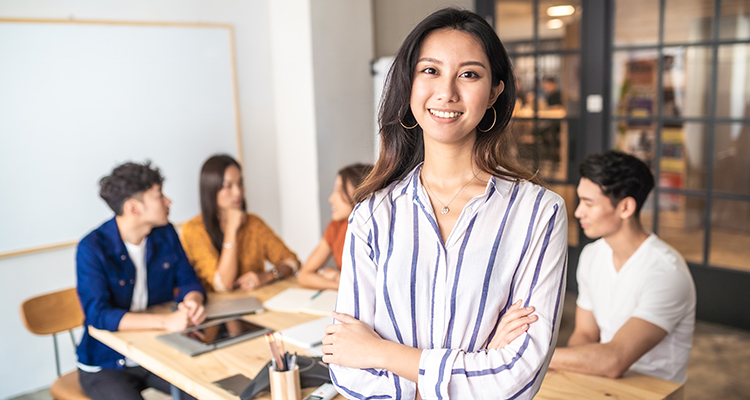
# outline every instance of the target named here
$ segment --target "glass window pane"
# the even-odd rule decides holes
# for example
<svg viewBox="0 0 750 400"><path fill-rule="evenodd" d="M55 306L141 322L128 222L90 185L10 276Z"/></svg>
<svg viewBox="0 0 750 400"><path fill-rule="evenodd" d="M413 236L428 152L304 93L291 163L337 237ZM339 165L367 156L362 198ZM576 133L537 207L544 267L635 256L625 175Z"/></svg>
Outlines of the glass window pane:
<svg viewBox="0 0 750 400"><path fill-rule="evenodd" d="M517 138L519 158L522 164L531 171L538 171L541 178L547 181L567 181L567 175L568 157L567 153L568 145L568 132L569 122L565 120L534 120L516 119L512 125L512 132Z"/></svg>
<svg viewBox="0 0 750 400"><path fill-rule="evenodd" d="M714 199L712 203L711 224L711 250L709 254L709 265L727 267L750 271L750 235L750 202Z"/></svg>
<svg viewBox="0 0 750 400"><path fill-rule="evenodd" d="M711 39L714 8L714 0L667 0L665 5L664 38L665 43L681 43L690 42L707 41Z"/></svg>
<svg viewBox="0 0 750 400"><path fill-rule="evenodd" d="M719 46L718 57L718 75L716 105L716 117L741 118L750 118L750 45L746 44Z"/></svg>
<svg viewBox="0 0 750 400"><path fill-rule="evenodd" d="M619 46L653 44L656 44L658 40L659 24L659 2L651 0L616 0L615 11L615 24L614 45Z"/></svg>
<svg viewBox="0 0 750 400"><path fill-rule="evenodd" d="M686 123L682 125L663 126L661 135L662 141L662 148L660 164L660 176L658 180L660 186L666 188L696 190L701 190L705 188L705 170L707 156L704 150L708 148L707 128L705 124L699 123Z"/></svg>
<svg viewBox="0 0 750 400"><path fill-rule="evenodd" d="M708 115L708 101L711 71L711 52L710 47L692 46L690 47L673 47L664 49L663 74L662 78L663 90L663 107L662 112L665 117L702 117Z"/></svg>
<svg viewBox="0 0 750 400"><path fill-rule="evenodd" d="M539 3L539 28L540 50L576 49L580 48L580 25L581 13L580 0L569 0L562 3L558 0L541 0Z"/></svg>
<svg viewBox="0 0 750 400"><path fill-rule="evenodd" d="M514 112L514 117L523 117L530 118L534 116L535 82L535 58L530 56L528 57L514 57L512 60L514 73L516 80L516 104Z"/></svg>
<svg viewBox="0 0 750 400"><path fill-rule="evenodd" d="M719 27L720 34L719 35L721 39L750 39L750 3L746 0L723 0L721 4L721 11Z"/></svg>
<svg viewBox="0 0 750 400"><path fill-rule="evenodd" d="M654 50L641 50L637 51L616 51L613 58L613 84L612 97L613 111L615 115L633 118L650 118L655 117L657 101L657 86L658 52Z"/></svg>
<svg viewBox="0 0 750 400"><path fill-rule="evenodd" d="M689 262L702 264L704 255L704 239L705 231L704 222L705 202L702 198L690 197L677 194L661 193L659 197L659 221L658 236L675 248Z"/></svg>
<svg viewBox="0 0 750 400"><path fill-rule="evenodd" d="M534 19L533 12L533 0L497 0L495 3L495 28L498 35L505 45L509 52L533 51L533 23Z"/></svg>
<svg viewBox="0 0 750 400"><path fill-rule="evenodd" d="M537 96L538 115L542 118L554 118L575 117L580 114L580 57L576 55L563 56L557 55L546 55L538 57L539 75L539 92Z"/></svg>
<svg viewBox="0 0 750 400"><path fill-rule="evenodd" d="M715 161L713 183L714 190L746 195L750 195L750 152L750 125L746 124L734 123L736 124L717 124L715 134Z"/></svg>
<svg viewBox="0 0 750 400"><path fill-rule="evenodd" d="M616 124L615 139L612 146L616 149L635 156L644 161L653 171L655 166L656 138L656 128L655 124L647 124L640 126L634 123L627 121L620 121Z"/></svg>

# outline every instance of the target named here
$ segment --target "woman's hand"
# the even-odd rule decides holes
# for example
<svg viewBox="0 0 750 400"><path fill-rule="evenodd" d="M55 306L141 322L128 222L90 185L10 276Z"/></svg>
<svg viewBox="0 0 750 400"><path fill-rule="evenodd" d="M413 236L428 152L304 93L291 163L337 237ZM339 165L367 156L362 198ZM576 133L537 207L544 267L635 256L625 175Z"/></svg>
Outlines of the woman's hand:
<svg viewBox="0 0 750 400"><path fill-rule="evenodd" d="M380 351L384 341L370 326L346 314L333 312L332 317L342 323L326 326L326 335L322 341L323 362L329 363L352 368L382 368L379 356L384 352Z"/></svg>
<svg viewBox="0 0 750 400"><path fill-rule="evenodd" d="M256 289L273 281L273 275L268 272L257 273L252 271L244 274L238 278L235 282L234 286L239 289L252 290Z"/></svg>
<svg viewBox="0 0 750 400"><path fill-rule="evenodd" d="M246 219L246 213L242 210L238 208L232 208L224 211L225 222L224 229L225 235L227 231L237 232Z"/></svg>
<svg viewBox="0 0 750 400"><path fill-rule="evenodd" d="M335 282L337 285L339 282L341 273L339 269L329 268L324 268L320 271L319 275L324 278L331 281Z"/></svg>
<svg viewBox="0 0 750 400"><path fill-rule="evenodd" d="M522 300L519 300L512 305L501 319L494 337L488 346L488 349L501 349L528 330L530 324L534 322L539 318L535 315L529 315L534 311L534 307L521 307Z"/></svg>

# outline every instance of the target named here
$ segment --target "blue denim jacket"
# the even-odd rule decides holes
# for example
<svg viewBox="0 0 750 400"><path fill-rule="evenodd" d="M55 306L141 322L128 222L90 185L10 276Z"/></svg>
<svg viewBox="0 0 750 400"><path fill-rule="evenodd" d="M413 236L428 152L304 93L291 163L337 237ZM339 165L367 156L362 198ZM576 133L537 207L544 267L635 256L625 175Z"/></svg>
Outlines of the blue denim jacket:
<svg viewBox="0 0 750 400"><path fill-rule="evenodd" d="M135 282L135 269L120 235L114 217L90 233L79 243L76 256L77 272L77 290L85 316L83 336L77 350L78 360L81 364L113 369L123 369L125 364L125 357L88 335L88 326L110 331L116 331L123 316L130 308ZM173 226L169 224L162 227L154 228L147 237L146 250L146 260L148 300L148 306L159 304L173 300L179 303L187 293L194 291L205 292L192 267L189 263Z"/></svg>

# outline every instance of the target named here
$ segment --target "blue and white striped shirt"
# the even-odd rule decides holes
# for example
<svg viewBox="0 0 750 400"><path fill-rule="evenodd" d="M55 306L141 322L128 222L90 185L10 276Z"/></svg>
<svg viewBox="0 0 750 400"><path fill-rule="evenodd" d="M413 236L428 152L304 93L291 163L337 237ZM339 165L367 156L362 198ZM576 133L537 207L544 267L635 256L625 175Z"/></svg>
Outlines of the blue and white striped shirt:
<svg viewBox="0 0 750 400"><path fill-rule="evenodd" d="M538 391L554 348L561 313L567 255L567 218L563 200L556 194L530 182L511 182L497 178L490 178L485 193L468 201L444 245L428 197L419 179L420 165L406 177L371 195L355 208L349 221L336 311L349 314L369 325L385 339L422 349L418 385L422 399L530 399ZM340 393L350 399L415 399L417 385L386 370L354 369L331 365L331 377ZM516 299L524 299L524 305L534 305L539 318L527 332L501 350L487 350L500 318Z"/></svg>

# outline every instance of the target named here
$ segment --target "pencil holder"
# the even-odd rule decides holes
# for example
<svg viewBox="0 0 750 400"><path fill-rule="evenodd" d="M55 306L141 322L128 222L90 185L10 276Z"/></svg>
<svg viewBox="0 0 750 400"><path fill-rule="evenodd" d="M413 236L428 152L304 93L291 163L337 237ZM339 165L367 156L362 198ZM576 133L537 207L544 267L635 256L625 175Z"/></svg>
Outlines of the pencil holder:
<svg viewBox="0 0 750 400"><path fill-rule="evenodd" d="M294 370L281 372L273 370L273 367L269 367L269 372L271 396L272 400L302 400L299 373L299 367L295 365Z"/></svg>

